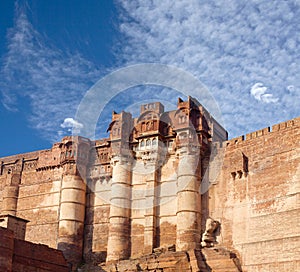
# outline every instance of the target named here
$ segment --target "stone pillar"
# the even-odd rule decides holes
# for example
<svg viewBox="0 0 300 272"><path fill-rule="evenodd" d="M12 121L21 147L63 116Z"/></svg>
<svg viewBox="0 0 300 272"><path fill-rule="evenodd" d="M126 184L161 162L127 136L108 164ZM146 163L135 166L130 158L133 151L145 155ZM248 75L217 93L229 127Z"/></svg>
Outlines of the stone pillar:
<svg viewBox="0 0 300 272"><path fill-rule="evenodd" d="M21 175L20 173L14 173L12 174L7 174L12 176L11 177L7 177L11 179L9 185L4 188L3 195L2 209L1 213L5 215L9 215L16 216L17 210L17 206L19 191L19 186Z"/></svg>
<svg viewBox="0 0 300 272"><path fill-rule="evenodd" d="M151 254L156 246L156 204L157 206L156 199L156 194L157 178L157 174L155 170L155 164L147 166L151 169L147 175L146 180L146 196L145 194L146 200L145 214L144 237L144 254Z"/></svg>
<svg viewBox="0 0 300 272"><path fill-rule="evenodd" d="M131 164L125 157L121 156L114 156L112 159L113 171L111 189L110 209L109 222L109 231L107 253L107 263L115 262L119 260L126 259L130 258L130 206L131 192L130 188L131 172Z"/></svg>
<svg viewBox="0 0 300 272"><path fill-rule="evenodd" d="M58 235L57 244L57 248L63 251L65 257L69 263L73 264L73 269L76 268L76 264L80 263L82 258L83 242L83 234L85 213L86 193L86 185L84 181L77 175L65 174L62 179L61 190L61 197L60 202ZM66 164L65 167L70 167L71 165ZM72 167L76 167L75 163Z"/></svg>
<svg viewBox="0 0 300 272"><path fill-rule="evenodd" d="M200 245L201 219L201 205L200 184L200 162L199 149L195 152L190 152L187 147L181 147L180 149L178 169L177 186L177 226L176 249L178 251L194 249L198 248Z"/></svg>

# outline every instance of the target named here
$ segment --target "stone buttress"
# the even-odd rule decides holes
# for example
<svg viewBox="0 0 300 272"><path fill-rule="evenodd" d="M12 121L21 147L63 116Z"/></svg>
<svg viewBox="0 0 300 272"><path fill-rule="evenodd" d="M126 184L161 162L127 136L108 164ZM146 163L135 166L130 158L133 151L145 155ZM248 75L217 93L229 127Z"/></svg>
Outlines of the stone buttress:
<svg viewBox="0 0 300 272"><path fill-rule="evenodd" d="M178 161L177 174L177 221L176 244L176 251L185 251L199 248L200 244L201 222L201 196L200 192L201 176L201 156L208 147L205 143L202 143L203 139L207 139L209 136L208 126L199 108L190 97L187 101L178 100L178 109L175 115L176 134L176 153Z"/></svg>
<svg viewBox="0 0 300 272"><path fill-rule="evenodd" d="M74 137L70 138L66 138L61 145L61 162L63 169L63 174L61 182L60 204L59 211L58 233L57 242L57 248L63 251L66 258L71 264L77 264L82 260L83 237L84 222L85 216L86 192L86 183L84 179L85 177L86 166L90 144L89 140L79 137Z"/></svg>
<svg viewBox="0 0 300 272"><path fill-rule="evenodd" d="M109 226L109 230L107 252L107 263L129 258L130 256L130 204L131 194L130 190L131 176L131 165L130 152L127 140L130 132L131 120L131 114L123 112L119 114L114 113L113 118L111 136L111 163L113 168L112 173L111 194L110 203Z"/></svg>
<svg viewBox="0 0 300 272"><path fill-rule="evenodd" d="M6 178L7 182L3 193L3 200L1 212L2 214L16 216L17 212L17 207L19 192L19 185L21 181L22 170L23 164L22 160L13 161L13 162L5 164L6 172L3 174L6 174Z"/></svg>

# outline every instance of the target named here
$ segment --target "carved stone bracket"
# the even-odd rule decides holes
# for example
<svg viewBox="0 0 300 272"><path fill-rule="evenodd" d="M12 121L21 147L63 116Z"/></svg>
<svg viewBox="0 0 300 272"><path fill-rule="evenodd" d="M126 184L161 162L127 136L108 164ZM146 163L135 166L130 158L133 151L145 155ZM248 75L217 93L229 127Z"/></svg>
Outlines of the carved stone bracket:
<svg viewBox="0 0 300 272"><path fill-rule="evenodd" d="M231 163L232 167L231 172L230 172L233 179L237 179L236 178L240 179L244 176L246 177L248 174L248 158L243 152L239 151L238 151L232 156Z"/></svg>

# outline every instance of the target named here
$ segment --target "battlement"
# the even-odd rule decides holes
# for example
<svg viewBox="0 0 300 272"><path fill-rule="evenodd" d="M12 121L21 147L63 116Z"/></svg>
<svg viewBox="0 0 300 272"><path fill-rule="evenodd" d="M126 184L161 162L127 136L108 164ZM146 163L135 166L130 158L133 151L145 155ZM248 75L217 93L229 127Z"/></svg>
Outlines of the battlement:
<svg viewBox="0 0 300 272"><path fill-rule="evenodd" d="M283 131L292 127L299 127L300 125L300 117L298 117L293 119L273 125L272 127L268 127L243 135L233 138L225 142L226 147L227 146L232 146L246 142L260 137L269 135Z"/></svg>
<svg viewBox="0 0 300 272"><path fill-rule="evenodd" d="M24 237L23 225L14 226L16 216L28 220L26 237L28 241L41 243L62 250L68 262L76 266L82 257L86 263L118 263L123 259L136 259L169 248L176 250L175 254L198 249L200 245L210 246L215 244L240 251L245 267L255 267L260 257L277 267L274 271L295 271L296 250L300 244L293 242L300 237L296 229L299 210L294 206L299 196L296 184L299 180L299 155L300 117L268 127L228 140L227 131L195 100L189 97L187 101L178 100L177 110L163 112L163 105L158 102L142 105L140 117L135 117L123 111L119 113L113 112L107 138L92 140L78 136L67 136L49 149L0 158L0 211L3 216L9 216L9 221L2 220L2 225L11 225ZM18 244L16 252L23 247L28 253L33 248L45 253L43 258L48 259L49 248L32 246L26 243ZM222 225L216 232L204 222L210 218ZM282 255L290 260L282 268L274 262ZM55 251L53 255L63 264L63 259ZM1 231L0 227L0 268L1 272ZM37 257L26 253L26 258L30 260ZM48 271L60 271L54 266ZM13 240L13 233L7 232L8 236ZM208 255L206 262L215 257ZM268 271L264 266L260 271Z"/></svg>

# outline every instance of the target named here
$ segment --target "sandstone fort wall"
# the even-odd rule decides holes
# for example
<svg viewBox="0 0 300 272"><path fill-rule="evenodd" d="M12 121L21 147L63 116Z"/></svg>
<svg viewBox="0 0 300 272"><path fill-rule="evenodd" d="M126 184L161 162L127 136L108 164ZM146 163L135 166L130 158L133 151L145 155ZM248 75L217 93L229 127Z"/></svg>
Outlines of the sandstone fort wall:
<svg viewBox="0 0 300 272"><path fill-rule="evenodd" d="M300 227L299 223L300 203L300 117L274 126L270 129L266 128L226 142L226 150L223 167L217 184L212 186L209 192L209 212L212 217L221 221L221 230L218 240L229 248L234 248L239 252L246 271L298 271L300 266L299 253Z"/></svg>
<svg viewBox="0 0 300 272"><path fill-rule="evenodd" d="M161 103L145 105L139 118L132 118L128 113L113 114L109 138L93 141L80 137L66 137L50 149L1 158L0 179L0 201L1 213L28 219L26 240L62 250L70 263L75 263L82 258L87 262L107 262L137 257L152 253L154 248L175 245L178 251L199 248L201 235L205 230L206 219L210 217L221 223L216 236L218 244L238 254L242 263L243 271L295 271L299 268L300 228L299 224L300 204L300 118L295 119L227 141L226 131L212 119L206 121L202 108L190 99L186 102L179 100L177 111L164 113ZM217 179L212 181L208 191L200 195L199 186L209 165L208 151L213 152L210 142L213 137L217 138L217 150L224 155L223 163L209 171L217 171ZM130 149L124 149L122 135L133 134ZM188 113L196 132L186 126ZM134 152L135 160L128 160L127 152ZM148 112L150 106L158 111ZM164 123L159 124L159 118L164 119Z"/></svg>

